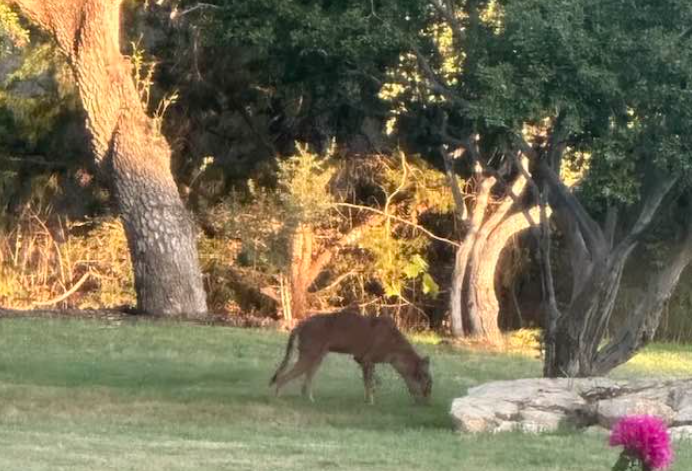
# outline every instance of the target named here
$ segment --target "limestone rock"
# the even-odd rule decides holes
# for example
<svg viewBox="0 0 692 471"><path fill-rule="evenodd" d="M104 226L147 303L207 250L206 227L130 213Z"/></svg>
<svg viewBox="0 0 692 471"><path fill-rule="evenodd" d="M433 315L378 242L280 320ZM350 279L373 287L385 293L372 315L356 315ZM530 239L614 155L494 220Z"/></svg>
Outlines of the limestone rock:
<svg viewBox="0 0 692 471"><path fill-rule="evenodd" d="M671 439L674 441L683 441L692 440L692 425L686 425L684 426L673 427L669 429Z"/></svg>
<svg viewBox="0 0 692 471"><path fill-rule="evenodd" d="M496 381L470 388L466 396L454 400L450 412L458 430L471 433L519 430L532 433L555 431L564 426L585 430L589 433L599 433L607 435L608 429L620 418L626 415L645 414L657 416L673 427L670 432L678 439L692 439L692 380L645 380L617 381L605 378L551 379L541 378L509 381Z"/></svg>
<svg viewBox="0 0 692 471"><path fill-rule="evenodd" d="M595 413L598 419L598 423L604 427L609 428L618 420L627 415L650 415L659 417L665 421L668 425L672 424L675 416L675 411L664 402L659 401L638 396L624 396L616 398L598 401L594 406Z"/></svg>

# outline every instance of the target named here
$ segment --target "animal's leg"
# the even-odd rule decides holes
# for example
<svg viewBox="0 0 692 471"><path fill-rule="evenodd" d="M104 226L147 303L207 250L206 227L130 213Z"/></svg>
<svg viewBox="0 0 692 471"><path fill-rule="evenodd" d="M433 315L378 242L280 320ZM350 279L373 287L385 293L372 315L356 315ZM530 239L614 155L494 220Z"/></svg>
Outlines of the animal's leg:
<svg viewBox="0 0 692 471"><path fill-rule="evenodd" d="M282 387L287 383L305 373L310 369L314 361L314 357L310 357L302 355L295 364L290 371L282 374L277 378L275 383L276 387L275 394L278 396Z"/></svg>
<svg viewBox="0 0 692 471"><path fill-rule="evenodd" d="M314 361L309 369L307 370L302 388L302 395L307 398L312 402L314 402L312 387L312 381L326 353L324 352L319 355Z"/></svg>
<svg viewBox="0 0 692 471"><path fill-rule="evenodd" d="M374 404L374 373L375 367L373 363L363 361L359 361L363 372L363 376L365 391L365 399L370 405Z"/></svg>

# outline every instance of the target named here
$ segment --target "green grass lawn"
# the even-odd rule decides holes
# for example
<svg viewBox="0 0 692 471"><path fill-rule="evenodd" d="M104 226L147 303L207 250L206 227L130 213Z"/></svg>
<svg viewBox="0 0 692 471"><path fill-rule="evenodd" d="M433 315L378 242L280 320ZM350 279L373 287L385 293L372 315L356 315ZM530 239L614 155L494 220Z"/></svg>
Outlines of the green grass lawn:
<svg viewBox="0 0 692 471"><path fill-rule="evenodd" d="M480 470L485 471L610 470L618 452L605 446L603 437L566 433L531 436L516 434L465 436L453 432L448 414L451 401L471 386L488 381L540 375L541 364L530 356L477 353L427 344L417 346L432 356L435 382L432 407L414 407L401 382L387 366L379 369L381 383L374 406L365 405L359 369L348 357L330 355L315 379L316 404L304 402L295 383L280 399L271 396L266 383L284 353L285 333L145 322L117 325L97 321L0 319L0 471L191 470ZM692 361L692 354L677 347L657 347L616 375L684 374ZM692 446L677 446L674 470L692 470Z"/></svg>

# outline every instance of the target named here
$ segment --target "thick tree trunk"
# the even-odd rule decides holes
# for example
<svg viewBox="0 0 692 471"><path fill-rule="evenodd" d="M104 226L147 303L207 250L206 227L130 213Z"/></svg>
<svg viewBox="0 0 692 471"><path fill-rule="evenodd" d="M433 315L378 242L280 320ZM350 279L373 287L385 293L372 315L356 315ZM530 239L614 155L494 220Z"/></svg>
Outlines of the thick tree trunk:
<svg viewBox="0 0 692 471"><path fill-rule="evenodd" d="M466 295L466 304L470 327L471 335L484 338L496 342L500 337L500 332L497 320L498 314L497 301L494 289L494 276L501 249L512 234L512 228L521 219L514 219L505 225L510 211L514 206L515 202L523 192L527 182L526 178L520 174L491 216L482 221L475 240L469 261ZM520 212L517 218L526 219Z"/></svg>
<svg viewBox="0 0 692 471"><path fill-rule="evenodd" d="M474 287L469 292L475 296L474 302L476 313L481 329L478 334L491 340L497 341L500 337L499 318L499 304L495 288L496 272L501 253L509 240L515 235L529 228L531 224L523 212L518 212L506 218L494 229L485 242L478 261L471 272L470 281ZM533 208L529 213L536 221L539 217L539 208Z"/></svg>
<svg viewBox="0 0 692 471"><path fill-rule="evenodd" d="M581 294L569 307L567 313L559 318L552 348L554 355L550 357L546 355L546 370L550 376L559 377L578 377L591 376L595 354L595 349L603 338L605 327L611 316L614 306L614 302L619 290L622 273L626 259L621 258L612 262L608 259L597 265L594 269L594 274L589 280Z"/></svg>
<svg viewBox="0 0 692 471"><path fill-rule="evenodd" d="M551 169L542 167L542 173L553 197L550 202L560 216L556 219L558 223L571 220L576 223L568 225L579 234L571 234L568 227L563 227L563 233L567 234L572 250L579 254L589 255L588 261L582 260L579 267L573 267L573 274L581 276L573 280L573 285L581 289L573 290L572 299L563 313L554 306L551 312L551 322L546 331L545 343L545 362L544 375L552 377L563 376L572 377L606 373L606 365L613 365L612 356L608 362L598 348L603 341L621 283L622 274L626 263L644 231L649 227L664 198L670 191L678 178L671 176L660 179L658 185L652 188L644 203L636 221L624 238L613 248L615 213L611 211L606 219L605 230L599 227ZM545 263L541 266L545 276L551 274L551 267ZM668 276L669 280L677 280L677 276Z"/></svg>
<svg viewBox="0 0 692 471"><path fill-rule="evenodd" d="M198 316L206 313L206 301L197 257L195 228L180 198L170 170L170 149L154 121L146 115L132 79L130 61L120 53L120 0L11 0L28 18L53 35L61 51L66 55L74 73L81 100L87 115L87 127L90 132L97 162L112 181L115 197L122 215L135 271L135 286L138 297L138 309L144 312L168 315Z"/></svg>
<svg viewBox="0 0 692 471"><path fill-rule="evenodd" d="M467 269L470 257L476 242L478 231L482 223L489 202L490 192L496 181L493 177L482 179L477 195L476 202L470 220L468 224L467 231L461 246L457 249L452 277L450 297L450 312L452 327L452 335L456 337L463 336L464 332L463 325L463 292L464 282L467 276ZM479 327L471 318L469 328L470 332L479 332Z"/></svg>
<svg viewBox="0 0 692 471"><path fill-rule="evenodd" d="M455 259L450 287L450 297L449 301L450 307L451 332L454 337L464 337L462 302L462 292L464 279L470 251L469 247L465 243L461 247L457 248L455 255Z"/></svg>

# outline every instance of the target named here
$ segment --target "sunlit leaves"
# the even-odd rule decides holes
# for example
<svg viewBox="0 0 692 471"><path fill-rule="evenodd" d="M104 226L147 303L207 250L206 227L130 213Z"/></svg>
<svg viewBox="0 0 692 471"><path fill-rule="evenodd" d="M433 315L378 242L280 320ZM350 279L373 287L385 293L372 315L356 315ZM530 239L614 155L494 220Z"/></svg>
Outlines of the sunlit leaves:
<svg viewBox="0 0 692 471"><path fill-rule="evenodd" d="M405 292L408 282L422 278L423 288L427 294L436 295L439 289L428 273L428 264L423 256L423 252L429 242L422 236L410 238L397 237L389 232L383 226L372 230L368 237L362 242L362 246L373 254L375 272L384 289L385 295L389 297L405 297Z"/></svg>
<svg viewBox="0 0 692 471"><path fill-rule="evenodd" d="M325 217L327 211L333 207L334 199L328 188L328 183L334 173L334 168L327 166L326 160L309 151L306 145L297 143L297 153L281 163L279 167L279 183L283 190L280 196L291 218L301 223L314 223Z"/></svg>
<svg viewBox="0 0 692 471"><path fill-rule="evenodd" d="M0 39L9 39L12 44L17 47L23 47L29 43L29 32L20 22L18 15L9 7L5 3L0 3Z"/></svg>

